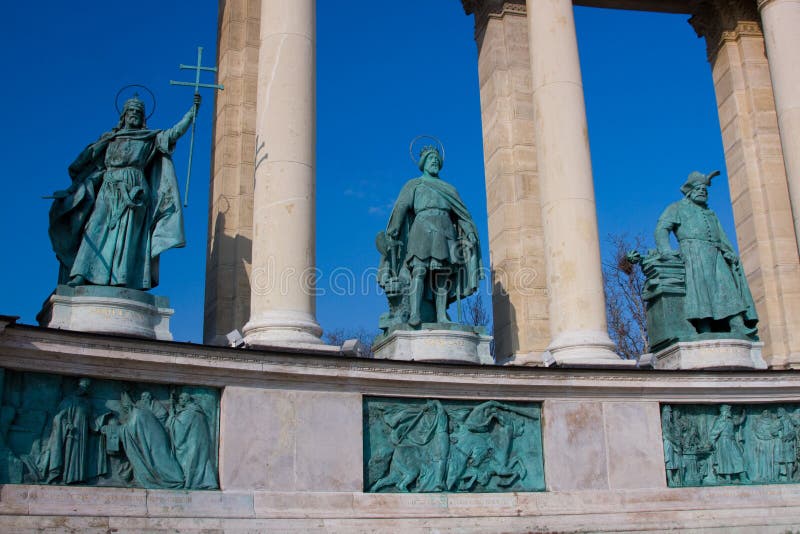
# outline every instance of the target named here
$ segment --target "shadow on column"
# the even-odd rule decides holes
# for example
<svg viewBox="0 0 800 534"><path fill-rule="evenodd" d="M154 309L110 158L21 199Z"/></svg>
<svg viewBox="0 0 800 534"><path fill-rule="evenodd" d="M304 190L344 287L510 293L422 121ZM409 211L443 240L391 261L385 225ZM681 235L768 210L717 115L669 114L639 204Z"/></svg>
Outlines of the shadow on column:
<svg viewBox="0 0 800 534"><path fill-rule="evenodd" d="M241 330L249 319L250 309L250 291L249 268L252 263L252 240L240 234L232 235L225 234L225 220L229 205L227 205L217 213L209 245L207 261L203 339L205 344L220 345L227 344L226 334L236 329ZM227 204L231 201L221 196L220 201Z"/></svg>
<svg viewBox="0 0 800 534"><path fill-rule="evenodd" d="M493 284L492 289L493 323L494 327L494 355L497 364L504 364L513 359L520 346L519 333L516 310L505 287L493 268L492 273Z"/></svg>

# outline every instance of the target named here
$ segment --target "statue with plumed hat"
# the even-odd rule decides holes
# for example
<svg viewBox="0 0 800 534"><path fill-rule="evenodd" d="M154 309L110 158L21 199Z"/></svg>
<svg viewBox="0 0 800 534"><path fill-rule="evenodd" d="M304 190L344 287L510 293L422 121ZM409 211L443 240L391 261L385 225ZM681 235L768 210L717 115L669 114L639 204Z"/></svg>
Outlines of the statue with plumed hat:
<svg viewBox="0 0 800 534"><path fill-rule="evenodd" d="M690 173L680 189L684 197L666 208L658 220L655 231L656 248L645 257L635 252L629 253L628 260L641 264L646 278L643 297L647 303L648 336L651 350L658 351L677 341L693 341L717 339L737 339L754 342L758 341L757 332L758 319L753 299L737 253L724 231L716 214L708 206L708 191L712 178L720 174L718 170L707 174L695 171ZM678 245L678 250L672 248L670 234L674 235Z"/></svg>

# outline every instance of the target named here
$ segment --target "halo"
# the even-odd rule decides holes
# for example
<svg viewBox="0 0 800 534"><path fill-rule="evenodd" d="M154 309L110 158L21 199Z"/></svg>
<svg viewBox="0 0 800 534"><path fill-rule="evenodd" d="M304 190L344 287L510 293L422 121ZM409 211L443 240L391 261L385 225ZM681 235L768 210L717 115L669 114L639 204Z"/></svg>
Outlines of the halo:
<svg viewBox="0 0 800 534"><path fill-rule="evenodd" d="M115 100L115 107L118 114L121 115L122 113L119 103L120 103L120 96L126 89L131 88L142 88L149 94L152 101L151 112L145 117L148 121L155 111L156 107L156 99L154 93L150 89L143 85L139 84L129 84L120 88L116 95ZM138 95L138 92L134 92L130 97L125 98L125 100L133 96Z"/></svg>
<svg viewBox="0 0 800 534"><path fill-rule="evenodd" d="M419 154L424 146L421 142L424 140L430 140L434 142L441 156L441 163L444 164L445 158L445 151L442 142L436 137L428 135L419 135L412 139L409 145L409 155L412 161L416 165L418 162Z"/></svg>

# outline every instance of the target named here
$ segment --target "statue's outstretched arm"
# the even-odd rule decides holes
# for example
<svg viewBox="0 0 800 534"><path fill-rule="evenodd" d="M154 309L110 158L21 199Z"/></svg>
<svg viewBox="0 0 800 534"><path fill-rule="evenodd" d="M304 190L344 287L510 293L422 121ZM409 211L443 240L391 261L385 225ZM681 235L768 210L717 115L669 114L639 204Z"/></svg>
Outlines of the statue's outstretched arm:
<svg viewBox="0 0 800 534"><path fill-rule="evenodd" d="M166 132L167 134L169 144L171 145L177 141L188 129L196 115L197 110L199 110L201 99L200 94L195 94L192 106L186 113L181 120Z"/></svg>

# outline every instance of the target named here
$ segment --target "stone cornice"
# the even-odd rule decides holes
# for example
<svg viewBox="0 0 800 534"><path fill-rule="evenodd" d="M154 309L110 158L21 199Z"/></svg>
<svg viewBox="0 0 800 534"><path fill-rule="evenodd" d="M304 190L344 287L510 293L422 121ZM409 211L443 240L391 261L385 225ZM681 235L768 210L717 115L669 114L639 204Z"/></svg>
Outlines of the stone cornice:
<svg viewBox="0 0 800 534"><path fill-rule="evenodd" d="M475 25L475 40L480 45L483 34L490 19L502 19L505 15L526 16L526 4L525 0L462 0L462 5L467 15L474 15Z"/></svg>
<svg viewBox="0 0 800 534"><path fill-rule="evenodd" d="M242 385L360 392L364 394L524 399L573 398L636 399L647 398L671 402L721 400L733 402L758 402L800 399L800 373L789 371L703 372L524 368L520 367L451 365L375 360L272 351L233 349L181 343L128 339L9 325L0 340L0 366L18 370L41 371L127 380L193 384L220 387Z"/></svg>

